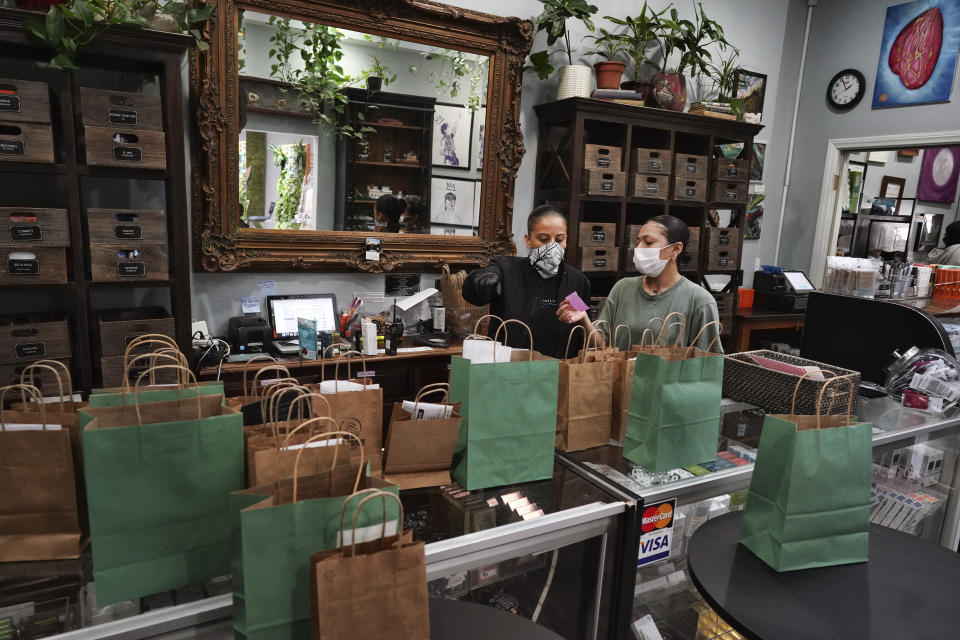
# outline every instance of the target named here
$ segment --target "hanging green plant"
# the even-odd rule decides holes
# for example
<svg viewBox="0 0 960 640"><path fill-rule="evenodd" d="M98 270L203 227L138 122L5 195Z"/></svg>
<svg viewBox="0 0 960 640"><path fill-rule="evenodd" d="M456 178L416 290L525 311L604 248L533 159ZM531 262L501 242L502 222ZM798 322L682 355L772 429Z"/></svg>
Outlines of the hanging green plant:
<svg viewBox="0 0 960 640"><path fill-rule="evenodd" d="M274 211L275 229L299 229L300 223L295 220L299 211L303 188L306 176L306 167L307 163L306 146L301 141L293 145L271 145L270 149L273 155L274 165L280 167L280 176L277 182L277 201Z"/></svg>
<svg viewBox="0 0 960 640"><path fill-rule="evenodd" d="M75 69L79 50L96 39L111 26L130 26L150 29L152 18L158 13L169 16L180 32L193 36L198 49L206 50L208 45L202 38L201 28L216 7L212 4L191 9L184 1L146 0L136 0L124 2L113 0L72 0L66 3L52 5L43 18L29 18L23 24L29 34L52 49L51 66L60 69Z"/></svg>

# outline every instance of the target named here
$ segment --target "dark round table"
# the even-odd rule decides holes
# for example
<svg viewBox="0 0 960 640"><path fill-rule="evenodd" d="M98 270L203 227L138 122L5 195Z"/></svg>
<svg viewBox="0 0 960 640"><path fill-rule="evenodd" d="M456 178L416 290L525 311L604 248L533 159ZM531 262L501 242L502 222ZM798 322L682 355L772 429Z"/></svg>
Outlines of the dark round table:
<svg viewBox="0 0 960 640"><path fill-rule="evenodd" d="M489 640L493 638L500 640L563 640L559 635L520 616L490 607L463 601L443 599L429 599L430 617L431 640Z"/></svg>
<svg viewBox="0 0 960 640"><path fill-rule="evenodd" d="M720 516L702 525L690 539L688 561L692 580L704 598L726 622L748 638L760 640L826 640L956 638L960 633L960 600L956 595L960 582L960 555L927 541L884 527L871 524L869 562L823 568L777 573L738 542L743 512Z"/></svg>

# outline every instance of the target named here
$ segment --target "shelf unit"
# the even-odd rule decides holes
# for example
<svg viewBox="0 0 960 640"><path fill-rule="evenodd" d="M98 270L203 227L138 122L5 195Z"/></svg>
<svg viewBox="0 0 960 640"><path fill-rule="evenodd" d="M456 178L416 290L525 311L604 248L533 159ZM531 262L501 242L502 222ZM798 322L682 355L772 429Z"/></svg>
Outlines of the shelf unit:
<svg viewBox="0 0 960 640"><path fill-rule="evenodd" d="M72 348L71 366L76 390L86 394L100 383L98 376L99 329L95 314L110 308L135 308L153 303L144 299L167 296L161 304L176 320L176 341L185 354L191 351L190 249L186 202L186 181L181 67L193 38L173 34L132 28L110 28L82 51L76 71L59 71L48 66L49 52L27 36L22 22L36 13L0 8L0 76L48 83L55 151L54 164L39 164L5 161L0 164L0 206L67 209L70 240L67 259L68 283L59 285L10 285L0 289L0 306L5 314L65 313L69 318ZM168 277L149 281L93 282L86 208L100 208L91 203L94 191L113 191L95 183L106 179L132 193L143 188L162 198L167 223ZM152 77L161 98L163 128L165 136L166 170L86 166L80 94L80 86L127 91L135 90L130 84L134 78ZM148 208L129 205L109 208Z"/></svg>
<svg viewBox="0 0 960 640"><path fill-rule="evenodd" d="M617 104L582 98L569 99L538 105L534 108L539 120L539 139L535 188L535 203L557 205L568 214L567 262L580 267L579 223L583 222L616 223L619 266L618 271L584 272L591 280L594 297L605 297L618 279L635 275L629 250L635 245L634 238L628 236L631 225L639 225L656 215L670 214L701 230L699 254L695 269L680 268L682 274L702 286L706 274L732 275L725 292L734 295L732 308L736 308L738 287L742 280L740 264L747 204L706 201L712 196L714 147L719 144L744 143L744 150L740 157L749 160L754 136L761 130L762 126L651 108ZM630 196L632 149L648 148L709 157L706 199L700 202ZM597 144L623 148L622 171L626 171L627 185L624 197L581 195L581 179L587 144ZM712 209L732 209L732 225L737 228L737 264L731 269L708 269L708 212ZM732 332L732 322L725 322L724 336ZM671 170L670 196L673 192L673 179Z"/></svg>
<svg viewBox="0 0 960 640"><path fill-rule="evenodd" d="M385 92L371 92L358 88L346 88L343 93L349 98L343 118L357 129L363 126L374 128L376 133L367 133L364 137L369 149L367 159L358 159L359 140L337 138L336 200L335 219L336 228L351 231L373 231L374 223L372 201L367 199L368 185L388 186L394 194L415 195L422 197L425 211L429 211L429 203L432 168L430 163L435 99ZM418 163L405 163L395 161L409 151L417 153ZM383 161L384 153L389 148L393 161ZM389 118L400 122L378 123L381 118ZM358 190L365 198L355 198Z"/></svg>

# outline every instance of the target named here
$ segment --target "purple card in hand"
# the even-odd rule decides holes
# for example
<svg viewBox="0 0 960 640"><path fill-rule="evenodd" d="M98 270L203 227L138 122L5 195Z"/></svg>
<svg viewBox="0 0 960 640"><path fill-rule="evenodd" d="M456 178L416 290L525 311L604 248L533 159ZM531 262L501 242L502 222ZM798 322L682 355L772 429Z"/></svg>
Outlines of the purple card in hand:
<svg viewBox="0 0 960 640"><path fill-rule="evenodd" d="M586 311L589 309L589 305L584 302L580 297L577 292L573 292L564 299L577 311Z"/></svg>

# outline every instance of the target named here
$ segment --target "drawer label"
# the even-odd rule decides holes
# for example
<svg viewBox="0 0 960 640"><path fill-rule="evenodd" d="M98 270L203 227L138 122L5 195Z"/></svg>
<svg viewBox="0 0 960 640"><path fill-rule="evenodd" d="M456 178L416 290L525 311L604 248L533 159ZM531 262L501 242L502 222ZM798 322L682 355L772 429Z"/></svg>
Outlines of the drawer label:
<svg viewBox="0 0 960 640"><path fill-rule="evenodd" d="M122 239L126 240L135 239L142 239L142 227L139 225L116 225L114 229L114 234L116 239Z"/></svg>
<svg viewBox="0 0 960 640"><path fill-rule="evenodd" d="M730 236L729 234L725 234L718 237L718 244L721 245L729 245L730 243Z"/></svg>
<svg viewBox="0 0 960 640"><path fill-rule="evenodd" d="M614 181L602 181L600 184L601 191L614 191L615 185Z"/></svg>
<svg viewBox="0 0 960 640"><path fill-rule="evenodd" d="M0 112L15 112L19 113L21 110L21 99L19 96L11 95L0 95Z"/></svg>
<svg viewBox="0 0 960 640"><path fill-rule="evenodd" d="M113 156L115 161L122 162L142 162L142 149L138 147L131 147L113 146Z"/></svg>
<svg viewBox="0 0 960 640"><path fill-rule="evenodd" d="M718 262L719 266L724 267L728 266L729 262L729 257L725 256L721 256L720 258L719 256Z"/></svg>
<svg viewBox="0 0 960 640"><path fill-rule="evenodd" d="M660 190L658 184L654 183L652 184L647 184L645 187L645 194L649 196L655 196L659 195Z"/></svg>
<svg viewBox="0 0 960 640"><path fill-rule="evenodd" d="M661 160L657 159L650 159L648 163L649 170L654 171L662 171L663 166Z"/></svg>
<svg viewBox="0 0 960 640"><path fill-rule="evenodd" d="M690 162L686 164L686 172L692 174L696 174L698 171L698 166L696 162Z"/></svg>
<svg viewBox="0 0 960 640"><path fill-rule="evenodd" d="M46 355L45 343L41 342L34 343L29 343L19 344L15 346L15 352L17 359L42 357Z"/></svg>
<svg viewBox="0 0 960 640"><path fill-rule="evenodd" d="M607 259L604 257L597 256L593 258L593 267L606 267L607 263Z"/></svg>
<svg viewBox="0 0 960 640"><path fill-rule="evenodd" d="M735 167L728 167L727 170L727 177L729 177L733 178L738 177L739 173L739 172L738 168L734 166Z"/></svg>
<svg viewBox="0 0 960 640"><path fill-rule="evenodd" d="M146 265L142 262L117 262L117 275L120 277L144 277L146 274Z"/></svg>
<svg viewBox="0 0 960 640"><path fill-rule="evenodd" d="M7 259L7 273L11 275L39 275L40 271L40 263L38 259Z"/></svg>
<svg viewBox="0 0 960 640"><path fill-rule="evenodd" d="M697 191L696 187L685 187L685 188L684 192L686 197L691 198L695 198L697 195Z"/></svg>
<svg viewBox="0 0 960 640"><path fill-rule="evenodd" d="M134 126L138 125L138 115L136 111L132 111L115 109L108 109L108 120L111 125Z"/></svg>
<svg viewBox="0 0 960 640"><path fill-rule="evenodd" d="M0 155L16 155L20 156L25 155L25 151L24 142L20 140L14 140L7 139L3 140L0 140Z"/></svg>
<svg viewBox="0 0 960 640"><path fill-rule="evenodd" d="M40 225L11 225L10 232L11 240L15 242L36 241L42 240L42 229Z"/></svg>
<svg viewBox="0 0 960 640"><path fill-rule="evenodd" d="M738 191L735 189L728 189L726 192L726 196L728 200L737 200L738 198Z"/></svg>
<svg viewBox="0 0 960 640"><path fill-rule="evenodd" d="M597 159L596 166L599 168L609 168L611 165L611 159L608 157L598 157Z"/></svg>
<svg viewBox="0 0 960 640"><path fill-rule="evenodd" d="M606 238L606 232L602 230L594 230L592 233L592 241L596 243L601 243L605 242Z"/></svg>

